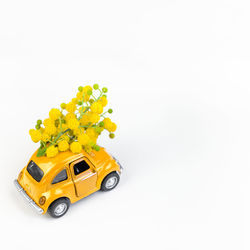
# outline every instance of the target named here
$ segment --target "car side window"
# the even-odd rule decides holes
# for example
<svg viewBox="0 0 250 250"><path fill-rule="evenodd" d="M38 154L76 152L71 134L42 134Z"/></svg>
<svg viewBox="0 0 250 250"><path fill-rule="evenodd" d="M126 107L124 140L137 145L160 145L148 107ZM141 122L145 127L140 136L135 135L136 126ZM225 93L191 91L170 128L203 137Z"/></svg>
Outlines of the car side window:
<svg viewBox="0 0 250 250"><path fill-rule="evenodd" d="M67 173L66 169L64 169L59 173L58 173L52 182L52 184L55 184L65 180L69 177L67 177Z"/></svg>
<svg viewBox="0 0 250 250"><path fill-rule="evenodd" d="M90 168L86 161L83 160L79 162L74 165L74 174L77 175L89 169Z"/></svg>

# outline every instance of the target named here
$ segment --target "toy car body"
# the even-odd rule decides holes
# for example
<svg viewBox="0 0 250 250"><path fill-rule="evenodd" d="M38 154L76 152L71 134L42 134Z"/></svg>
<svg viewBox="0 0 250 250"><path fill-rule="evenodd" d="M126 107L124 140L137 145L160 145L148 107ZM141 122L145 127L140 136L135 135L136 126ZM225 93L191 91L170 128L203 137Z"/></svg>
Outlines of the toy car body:
<svg viewBox="0 0 250 250"><path fill-rule="evenodd" d="M75 202L99 190L108 191L113 189L118 184L122 168L118 161L113 157L102 147L99 152L93 151L89 154L84 151L78 154L74 154L70 151L60 152L55 158L39 157L36 156L37 152L34 153L28 164L20 173L17 180L14 181L15 185L20 193L24 196L30 205L40 214L44 214L48 211L51 216L56 218L60 217L66 213L70 204Z"/></svg>

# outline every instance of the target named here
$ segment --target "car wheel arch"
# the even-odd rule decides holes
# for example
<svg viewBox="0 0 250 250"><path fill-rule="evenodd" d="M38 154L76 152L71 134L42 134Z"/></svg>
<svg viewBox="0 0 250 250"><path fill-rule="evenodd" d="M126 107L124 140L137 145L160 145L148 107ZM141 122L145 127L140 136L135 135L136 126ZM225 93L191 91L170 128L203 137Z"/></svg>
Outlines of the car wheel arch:
<svg viewBox="0 0 250 250"><path fill-rule="evenodd" d="M100 184L101 187L102 183L107 176L112 173L118 173L116 174L120 175L118 171L116 170L111 170L111 171L106 173L102 178L103 179L101 179L99 184Z"/></svg>
<svg viewBox="0 0 250 250"><path fill-rule="evenodd" d="M68 199L71 205L71 201L70 198L65 196L60 196L62 197L58 197L54 199L53 198L53 202L52 200L48 206L48 208L55 202L58 200L63 198L64 199Z"/></svg>

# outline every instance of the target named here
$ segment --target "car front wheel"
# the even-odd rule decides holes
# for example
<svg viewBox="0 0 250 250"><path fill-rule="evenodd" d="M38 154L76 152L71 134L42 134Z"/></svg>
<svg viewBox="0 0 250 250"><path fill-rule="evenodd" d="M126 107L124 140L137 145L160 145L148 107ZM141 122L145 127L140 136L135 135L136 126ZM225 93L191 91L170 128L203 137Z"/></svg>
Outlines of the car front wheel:
<svg viewBox="0 0 250 250"><path fill-rule="evenodd" d="M111 173L105 177L102 183L101 188L102 191L109 191L115 188L119 182L120 178L118 174L115 172L113 172Z"/></svg>
<svg viewBox="0 0 250 250"><path fill-rule="evenodd" d="M49 206L48 211L51 217L56 218L62 217L68 211L70 204L70 202L68 198L61 198L55 201Z"/></svg>

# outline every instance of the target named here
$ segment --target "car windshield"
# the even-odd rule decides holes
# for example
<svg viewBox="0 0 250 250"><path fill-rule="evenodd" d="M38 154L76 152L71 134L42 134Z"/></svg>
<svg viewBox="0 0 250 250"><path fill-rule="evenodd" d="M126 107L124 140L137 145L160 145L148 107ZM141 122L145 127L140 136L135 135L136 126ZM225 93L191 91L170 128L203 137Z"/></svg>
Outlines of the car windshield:
<svg viewBox="0 0 250 250"><path fill-rule="evenodd" d="M31 161L30 161L27 167L27 170L30 175L38 182L40 182L44 174L42 170L41 170L35 162Z"/></svg>

